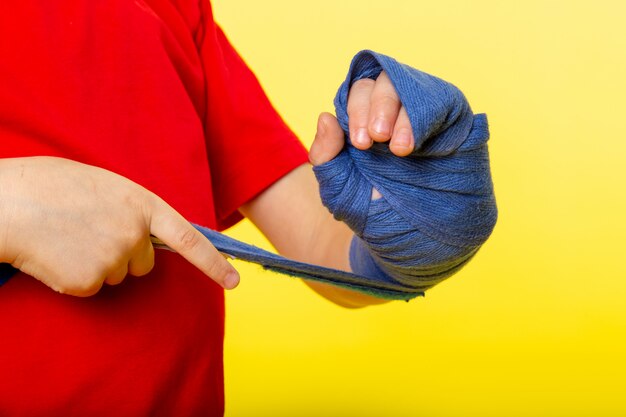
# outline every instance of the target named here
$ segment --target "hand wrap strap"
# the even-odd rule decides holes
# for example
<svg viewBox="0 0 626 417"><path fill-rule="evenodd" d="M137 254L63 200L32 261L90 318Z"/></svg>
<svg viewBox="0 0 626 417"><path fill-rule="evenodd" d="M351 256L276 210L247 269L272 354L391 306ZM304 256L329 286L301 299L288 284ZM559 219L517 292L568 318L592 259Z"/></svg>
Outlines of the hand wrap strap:
<svg viewBox="0 0 626 417"><path fill-rule="evenodd" d="M371 150L359 151L352 147L347 136L345 148L334 160L315 168L323 202L337 218L345 221L356 233L351 249L351 263L355 274L290 260L200 226L196 226L220 252L261 265L265 268L285 274L337 285L383 298L409 300L459 269L488 237L495 223L496 211L489 170L487 147L488 131L485 115L473 116L468 104L460 91L444 81L405 66L388 57L364 50L354 58L347 79L340 88L335 101L338 119L344 131L348 131L346 107L349 86L359 78L376 78L384 68L393 83L409 115L416 143L416 151L410 157L400 158L389 153L387 144L375 144ZM17 271L9 265L0 263L0 286ZM384 197L371 202L372 187L376 188Z"/></svg>
<svg viewBox="0 0 626 417"><path fill-rule="evenodd" d="M482 114L474 116L463 94L454 86L440 79L399 63L392 58L369 51L361 51L353 60L346 80L341 86L335 99L337 118L346 135L346 143L341 153L331 161L314 168L319 184L323 202L336 218L347 223L355 233L350 252L352 269L357 274L403 285L415 291L431 287L460 269L475 253L490 234L496 222L497 212L490 173L487 141L489 136L486 116ZM415 150L410 156L402 158L392 154L387 143L375 143L370 150L361 151L351 145L348 135L347 99L351 84L362 78L376 79L383 69L389 76L409 117L415 140ZM383 198L371 201L372 188L376 188Z"/></svg>

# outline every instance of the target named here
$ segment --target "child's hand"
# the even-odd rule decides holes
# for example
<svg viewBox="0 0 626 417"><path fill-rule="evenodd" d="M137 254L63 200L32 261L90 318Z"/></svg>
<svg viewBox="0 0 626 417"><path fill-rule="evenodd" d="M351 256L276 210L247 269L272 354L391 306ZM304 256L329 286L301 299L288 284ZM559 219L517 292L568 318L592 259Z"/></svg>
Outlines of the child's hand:
<svg viewBox="0 0 626 417"><path fill-rule="evenodd" d="M389 142L390 149L396 156L408 156L414 149L414 140L412 130L408 116L400 101L395 89L384 70L375 81L367 78L356 81L352 86L349 93L347 110L349 117L349 125L351 144L358 149L365 150L372 146L373 141L380 142ZM328 114L322 114L319 119L317 135L311 149L310 159L313 164L317 165L331 160L339 153L343 146L343 134L339 126L332 116Z"/></svg>
<svg viewBox="0 0 626 417"><path fill-rule="evenodd" d="M112 285L119 284L127 274L138 276L147 274L154 266L154 252L150 239L152 233L226 289L238 285L239 277L236 271L217 251L210 242L189 224L184 218L157 196L133 182L109 171L64 159L47 157L5 159L0 161L0 261L9 263L59 292L79 296L94 295L104 283Z"/></svg>
<svg viewBox="0 0 626 417"><path fill-rule="evenodd" d="M383 70L376 81L369 79L362 79L355 82L350 89L347 108L349 119L350 138L353 146L358 149L365 150L371 147L374 141L379 142L389 142L390 151L398 156L407 156L414 150L414 139L409 119L392 83ZM317 132L309 154L310 162L315 166L322 164L331 160L339 154L343 147L344 141L344 134L339 124L334 116L328 113L321 113L318 119ZM380 198L380 193L374 188L372 194L372 199Z"/></svg>
<svg viewBox="0 0 626 417"><path fill-rule="evenodd" d="M389 142L390 149L396 156L407 156L414 150L414 140L412 130L408 116L399 98L393 85L384 71L375 81L367 78L356 81L351 87L348 99L348 108L350 136L352 145L358 149L365 150L371 147L374 141L379 142ZM344 134L335 117L328 113L323 113L319 116L316 136L311 148L309 157L312 164L317 165L327 162L337 156L343 147Z"/></svg>

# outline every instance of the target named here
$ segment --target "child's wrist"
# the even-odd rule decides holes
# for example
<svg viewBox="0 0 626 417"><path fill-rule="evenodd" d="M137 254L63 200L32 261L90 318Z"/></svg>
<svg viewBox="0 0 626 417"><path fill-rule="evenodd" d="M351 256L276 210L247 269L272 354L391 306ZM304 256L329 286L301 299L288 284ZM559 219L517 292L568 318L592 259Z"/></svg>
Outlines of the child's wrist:
<svg viewBox="0 0 626 417"><path fill-rule="evenodd" d="M379 267L367 246L358 236L354 235L350 244L349 257L351 270L356 274L359 275L372 278L383 281L388 281L389 279L388 275Z"/></svg>

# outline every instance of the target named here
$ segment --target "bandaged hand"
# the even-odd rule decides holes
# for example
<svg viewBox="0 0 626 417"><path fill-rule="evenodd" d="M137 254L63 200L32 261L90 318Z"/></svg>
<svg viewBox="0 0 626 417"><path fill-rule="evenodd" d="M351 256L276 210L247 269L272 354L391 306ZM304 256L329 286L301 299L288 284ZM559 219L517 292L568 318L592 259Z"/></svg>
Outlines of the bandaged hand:
<svg viewBox="0 0 626 417"><path fill-rule="evenodd" d="M414 139L409 119L394 87L386 73L383 70L376 80L366 78L356 81L349 90L347 110L349 121L349 138L353 146L360 150L367 150L376 142L388 142L390 151L400 158L408 155L414 150ZM328 162L337 156L344 146L344 133L336 118L332 114L324 112L319 115L316 134L309 153L310 162L315 166ZM374 188L372 192L372 199L380 198L380 193Z"/></svg>
<svg viewBox="0 0 626 417"><path fill-rule="evenodd" d="M473 114L467 101L458 88L438 78L402 64L389 57L369 51L362 51L354 58L347 78L340 88L335 99L337 119L326 113L319 116L317 136L311 150L310 159L320 186L322 201L336 219L344 221L355 232L350 251L350 264L355 273L382 281L398 283L414 291L427 289L454 273L471 259L490 234L495 224L497 213L490 174L487 141L489 137L486 116Z"/></svg>
<svg viewBox="0 0 626 417"><path fill-rule="evenodd" d="M349 129L351 142L354 147L361 150L368 150L374 142L389 142L389 148L396 155L400 157L409 155L414 150L414 139L409 119L394 87L386 73L383 70L376 80L366 78L356 81L349 90L347 110L349 118ZM318 119L317 132L309 154L311 163L315 166L329 161L339 154L344 145L344 133L335 117L329 113L321 113Z"/></svg>

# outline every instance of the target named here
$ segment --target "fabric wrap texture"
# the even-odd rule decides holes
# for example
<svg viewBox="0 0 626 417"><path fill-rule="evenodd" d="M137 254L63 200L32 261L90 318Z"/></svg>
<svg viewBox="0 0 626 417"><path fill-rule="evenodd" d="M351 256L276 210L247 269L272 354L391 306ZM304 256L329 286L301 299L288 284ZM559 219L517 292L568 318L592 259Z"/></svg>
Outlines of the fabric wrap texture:
<svg viewBox="0 0 626 417"><path fill-rule="evenodd" d="M353 60L347 78L340 88L335 99L337 118L346 136L346 142L341 154L329 162L314 168L323 202L336 218L347 223L355 233L351 249L351 267L356 273L404 286L407 292L423 291L438 283L458 270L474 255L491 233L496 222L497 212L490 171L487 143L489 136L487 120L484 114L474 115L462 92L450 83L397 62L393 58L370 51L360 51ZM383 70L390 78L409 117L415 140L415 150L410 156L400 158L392 154L387 143L376 143L367 151L359 150L350 145L347 106L349 90L355 81L365 78L376 79ZM376 188L383 197L372 202L372 188Z"/></svg>
<svg viewBox="0 0 626 417"><path fill-rule="evenodd" d="M399 63L390 57L370 51L360 51L353 60L347 78L340 87L335 100L337 118L346 135L345 147L335 159L314 168L323 202L335 217L347 223L355 233L350 252L352 273L294 261L234 239L213 230L195 225L221 252L283 274L324 282L388 299L411 300L458 270L474 255L490 234L496 222L497 212L490 173L487 143L489 137L486 115L474 115L461 91L445 81ZM348 133L347 99L351 84L362 78L375 78L384 70L390 78L409 116L415 140L415 151L408 157L397 157L391 153L386 143L377 143L367 151L359 151L351 145ZM0 264L0 285L16 272L10 265ZM379 191L383 198L371 201L373 187Z"/></svg>

